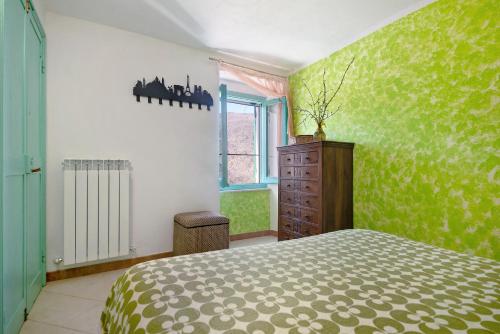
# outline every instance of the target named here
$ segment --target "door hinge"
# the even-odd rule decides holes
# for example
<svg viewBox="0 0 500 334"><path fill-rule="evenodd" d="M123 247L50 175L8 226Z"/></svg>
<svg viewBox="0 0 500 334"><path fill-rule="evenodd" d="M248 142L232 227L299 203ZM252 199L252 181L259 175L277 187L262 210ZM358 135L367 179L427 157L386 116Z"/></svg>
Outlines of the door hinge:
<svg viewBox="0 0 500 334"><path fill-rule="evenodd" d="M26 13L29 13L31 9L31 7L30 0L26 0L25 3L25 7Z"/></svg>
<svg viewBox="0 0 500 334"><path fill-rule="evenodd" d="M28 319L28 315L27 308L25 308L24 311L24 321L27 321Z"/></svg>
<svg viewBox="0 0 500 334"><path fill-rule="evenodd" d="M46 73L45 72L45 65L42 61L41 70L42 74Z"/></svg>
<svg viewBox="0 0 500 334"><path fill-rule="evenodd" d="M45 259L46 259L45 255L42 255L42 260L41 258L43 264L44 262L45 264Z"/></svg>

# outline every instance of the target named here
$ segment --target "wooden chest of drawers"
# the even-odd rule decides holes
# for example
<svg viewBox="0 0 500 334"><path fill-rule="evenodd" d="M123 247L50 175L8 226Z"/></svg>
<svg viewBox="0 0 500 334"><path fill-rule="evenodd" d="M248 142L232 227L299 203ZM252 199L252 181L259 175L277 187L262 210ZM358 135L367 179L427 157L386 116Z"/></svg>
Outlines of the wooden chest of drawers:
<svg viewBox="0 0 500 334"><path fill-rule="evenodd" d="M278 240L288 240L343 229L352 228L353 224L353 152L354 144L347 143L323 141L319 142L292 145L278 148L279 154L279 203Z"/></svg>

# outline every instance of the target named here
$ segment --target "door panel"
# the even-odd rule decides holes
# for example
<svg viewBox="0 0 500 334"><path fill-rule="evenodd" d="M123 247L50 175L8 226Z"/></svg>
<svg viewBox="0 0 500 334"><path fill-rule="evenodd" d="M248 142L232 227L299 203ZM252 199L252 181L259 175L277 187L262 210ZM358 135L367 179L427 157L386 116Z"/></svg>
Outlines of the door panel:
<svg viewBox="0 0 500 334"><path fill-rule="evenodd" d="M40 203L41 183L41 173L34 173L27 176L27 203L26 226L26 272L27 294L27 311L30 311L42 287L42 275L43 269L41 266L42 262L41 245L41 207Z"/></svg>
<svg viewBox="0 0 500 334"><path fill-rule="evenodd" d="M26 154L28 158L28 168L26 176L26 271L27 297L27 311L29 312L42 287L43 264L42 259L42 208L41 203L43 195L42 190L42 145L43 141L41 136L43 132L41 126L43 108L41 95L42 79L41 69L42 65L42 40L32 15L28 15L26 23L26 50L25 54L26 60L26 114L27 118L26 127Z"/></svg>
<svg viewBox="0 0 500 334"><path fill-rule="evenodd" d="M18 333L22 325L26 311L30 310L42 286L44 273L42 257L44 253L44 165L44 88L42 67L44 44L37 24L36 13L32 12L26 14L22 0L4 0L4 26L3 41L8 47L4 48L3 79L3 135L3 175L1 175L3 183L3 229L1 254L2 258L2 282L3 306L0 324L0 333Z"/></svg>
<svg viewBox="0 0 500 334"><path fill-rule="evenodd" d="M24 197L25 149L24 130L24 36L25 12L21 2L17 0L5 0L5 45L10 46L4 49L5 60L4 97L4 141L4 177L3 248L3 271L4 319L5 333L17 333L22 325L26 305L24 235L24 212L25 208Z"/></svg>
<svg viewBox="0 0 500 334"><path fill-rule="evenodd" d="M4 204L3 256L4 310L4 316L6 329L5 333L17 333L21 326L24 319L25 300L24 269L24 244L22 241L24 237L23 218L24 220L24 185L23 176L10 175L4 178L4 185L5 189Z"/></svg>

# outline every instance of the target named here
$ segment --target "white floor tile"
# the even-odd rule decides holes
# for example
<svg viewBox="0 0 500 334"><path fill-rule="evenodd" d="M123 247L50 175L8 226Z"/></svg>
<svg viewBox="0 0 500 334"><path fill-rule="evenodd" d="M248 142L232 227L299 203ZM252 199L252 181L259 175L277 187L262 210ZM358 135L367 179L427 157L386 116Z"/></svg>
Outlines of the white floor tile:
<svg viewBox="0 0 500 334"><path fill-rule="evenodd" d="M80 334L85 332L74 331L73 330L55 326L39 322L29 320L24 323L22 328L19 334Z"/></svg>
<svg viewBox="0 0 500 334"><path fill-rule="evenodd" d="M89 333L99 333L100 329L100 315L104 308L104 302L88 299L81 298L55 293L48 292L43 290L37 300L33 308L29 314L28 319L52 325Z"/></svg>
<svg viewBox="0 0 500 334"><path fill-rule="evenodd" d="M43 290L47 292L58 293L70 296L99 300L104 302L107 298L113 283L126 269L107 272L91 275L68 279L49 282Z"/></svg>
<svg viewBox="0 0 500 334"><path fill-rule="evenodd" d="M266 237L262 237L247 239L235 241L230 242L230 248L233 248L242 247L255 245L268 243L277 242L277 237L269 236L264 236Z"/></svg>

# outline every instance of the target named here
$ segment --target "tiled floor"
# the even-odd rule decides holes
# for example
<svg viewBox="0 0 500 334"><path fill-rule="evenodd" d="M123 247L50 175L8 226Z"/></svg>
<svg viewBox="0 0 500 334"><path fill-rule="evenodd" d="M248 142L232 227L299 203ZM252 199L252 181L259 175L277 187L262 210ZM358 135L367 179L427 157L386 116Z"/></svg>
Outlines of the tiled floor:
<svg viewBox="0 0 500 334"><path fill-rule="evenodd" d="M22 334L65 334L86 333L91 334L100 333L99 326L100 315L113 282L125 269L53 282L49 283L44 287L28 317L21 331ZM247 246L278 241L275 237L262 237L231 242L230 248Z"/></svg>
<svg viewBox="0 0 500 334"><path fill-rule="evenodd" d="M264 236L266 237L261 237L236 241L234 241L230 242L230 248L234 248L248 246L272 242L277 242L277 238L276 237L268 236Z"/></svg>

